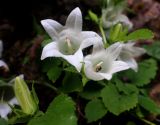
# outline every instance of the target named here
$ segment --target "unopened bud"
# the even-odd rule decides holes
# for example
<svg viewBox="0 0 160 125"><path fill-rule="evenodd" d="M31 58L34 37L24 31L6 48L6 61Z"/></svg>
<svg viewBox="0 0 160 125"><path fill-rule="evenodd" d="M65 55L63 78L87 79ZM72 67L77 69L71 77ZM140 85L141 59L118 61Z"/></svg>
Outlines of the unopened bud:
<svg viewBox="0 0 160 125"><path fill-rule="evenodd" d="M18 102L20 105L23 112L29 115L31 115L35 113L37 109L37 105L36 102L31 94L31 92L29 90L27 85L23 79L18 76L18 77L15 78L14 89L15 95L18 101Z"/></svg>

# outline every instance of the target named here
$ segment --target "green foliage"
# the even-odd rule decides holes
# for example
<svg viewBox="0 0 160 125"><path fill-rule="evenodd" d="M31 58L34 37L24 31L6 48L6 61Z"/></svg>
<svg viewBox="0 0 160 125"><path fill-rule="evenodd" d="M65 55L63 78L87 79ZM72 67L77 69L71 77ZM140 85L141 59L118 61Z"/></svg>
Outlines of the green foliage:
<svg viewBox="0 0 160 125"><path fill-rule="evenodd" d="M138 90L134 87L131 85L120 85L118 86L122 86L117 88L116 85L109 83L111 84L106 85L106 86L101 92L101 96L102 98L106 108L112 113L116 115L118 115L123 112L129 110L133 108L137 105L138 101ZM122 83L117 83L120 84ZM119 88L119 90L117 89Z"/></svg>
<svg viewBox="0 0 160 125"><path fill-rule="evenodd" d="M122 41L125 42L132 41L141 40L150 39L154 37L153 33L151 33L153 32L147 29L140 29L135 31L128 34L128 30L127 28L123 28L118 25L120 24L118 24L116 25L112 28L111 29L110 33L111 37L110 35L109 40L112 42ZM115 33L115 37L114 35Z"/></svg>
<svg viewBox="0 0 160 125"><path fill-rule="evenodd" d="M90 10L89 9L88 13L91 20L97 24L98 24L99 20L98 16L93 12Z"/></svg>
<svg viewBox="0 0 160 125"><path fill-rule="evenodd" d="M141 106L148 111L155 114L160 114L160 107L156 105L156 103L148 97L140 95L139 98L139 105Z"/></svg>
<svg viewBox="0 0 160 125"><path fill-rule="evenodd" d="M0 119L0 125L8 125L7 121L1 118Z"/></svg>
<svg viewBox="0 0 160 125"><path fill-rule="evenodd" d="M107 110L104 106L103 102L99 99L96 99L92 100L86 105L85 110L85 115L87 119L87 120L89 123L95 121L96 121L103 117L107 112Z"/></svg>
<svg viewBox="0 0 160 125"><path fill-rule="evenodd" d="M75 105L71 98L66 95L62 94L58 96L50 103L50 104L45 114L46 115L44 115L40 117L36 117L30 121L28 125L65 125L63 124L68 125L77 125L77 119L75 113Z"/></svg>
<svg viewBox="0 0 160 125"><path fill-rule="evenodd" d="M43 72L46 72L49 79L50 80L53 82L55 82L59 77L61 75L62 69L60 66L61 62L58 58L54 59L56 58L48 58L50 59L45 59L43 62L43 67L42 68Z"/></svg>
<svg viewBox="0 0 160 125"><path fill-rule="evenodd" d="M150 56L155 58L160 61L160 42L158 41L156 42L152 43L154 44L149 45L145 45L144 47L147 51L147 54L150 55Z"/></svg>
<svg viewBox="0 0 160 125"><path fill-rule="evenodd" d="M140 40L150 39L154 37L153 32L151 30L145 29L140 29L138 30L137 30L131 33L123 39L125 40L124 41L135 40L139 40L142 39Z"/></svg>
<svg viewBox="0 0 160 125"><path fill-rule="evenodd" d="M123 76L127 78L131 81L131 83L135 84L140 87L144 86L145 85L149 84L152 79L155 78L158 67L157 66L157 62L153 59L149 59L145 60L139 63L138 70L138 72L134 72L133 70L129 70L124 72Z"/></svg>
<svg viewBox="0 0 160 125"><path fill-rule="evenodd" d="M94 99L98 97L100 97L100 93L103 87L102 85L92 82L93 83L88 82L90 83L87 83L83 89L83 90L84 91L80 92L80 96L85 99L89 100Z"/></svg>
<svg viewBox="0 0 160 125"><path fill-rule="evenodd" d="M63 92L67 93L75 91L80 91L82 89L83 85L81 81L81 79L79 75L80 74L76 74L71 72L66 72L65 76L63 80L63 84L62 89Z"/></svg>

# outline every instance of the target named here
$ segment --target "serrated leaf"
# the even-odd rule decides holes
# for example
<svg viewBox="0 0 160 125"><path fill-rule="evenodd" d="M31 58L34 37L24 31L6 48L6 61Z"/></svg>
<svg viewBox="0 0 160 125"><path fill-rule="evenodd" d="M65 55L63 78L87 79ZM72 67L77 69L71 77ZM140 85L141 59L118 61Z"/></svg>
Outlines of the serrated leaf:
<svg viewBox="0 0 160 125"><path fill-rule="evenodd" d="M158 41L156 42L155 42L151 45L146 45L143 47L147 50L147 54L159 60L160 62L160 42Z"/></svg>
<svg viewBox="0 0 160 125"><path fill-rule="evenodd" d="M132 84L130 84L124 83L126 84L122 83L123 82L117 79L115 82L116 82L116 86L119 92L124 92L122 93L129 95L127 94L132 94L133 92L138 94L138 90L136 86Z"/></svg>
<svg viewBox="0 0 160 125"><path fill-rule="evenodd" d="M85 115L87 119L87 120L89 123L95 121L96 121L100 119L107 113L107 109L105 107L103 103L100 99L96 99L91 101L86 105L85 110Z"/></svg>
<svg viewBox="0 0 160 125"><path fill-rule="evenodd" d="M101 96L105 106L110 112L116 115L118 115L123 112L129 110L133 108L137 105L138 101L138 97L137 92L133 92L129 94L126 94L122 92L119 92L115 85L110 83L110 84L105 87L101 92Z"/></svg>
<svg viewBox="0 0 160 125"><path fill-rule="evenodd" d="M0 125L8 125L7 121L1 118L0 119Z"/></svg>
<svg viewBox="0 0 160 125"><path fill-rule="evenodd" d="M65 125L63 124L68 125L77 125L77 119L75 113L75 104L71 98L66 95L62 94L58 96L50 103L50 104L44 116L38 117L35 118L30 121L28 125Z"/></svg>
<svg viewBox="0 0 160 125"><path fill-rule="evenodd" d="M100 97L100 93L103 87L102 85L92 82L93 83L87 83L83 89L83 90L84 91L80 92L80 96L85 99L89 100L94 99L98 97Z"/></svg>
<svg viewBox="0 0 160 125"><path fill-rule="evenodd" d="M151 80L156 76L156 72L158 68L157 66L157 62L153 59L147 59L149 60L144 60L144 61L139 63L138 68L138 72L134 72L133 70L124 71L126 72L122 75L129 79L132 83L137 85L137 86L141 87L150 83Z"/></svg>
<svg viewBox="0 0 160 125"><path fill-rule="evenodd" d="M154 37L153 32L151 30L145 29L140 29L138 30L137 30L131 33L123 39L125 40L124 41L135 40L139 40L142 39L140 40L150 39Z"/></svg>
<svg viewBox="0 0 160 125"><path fill-rule="evenodd" d="M156 114L160 114L160 107L158 105L157 106L155 102L148 97L147 97L140 95L139 98L139 105L143 107L145 109L152 113Z"/></svg>
<svg viewBox="0 0 160 125"><path fill-rule="evenodd" d="M82 89L83 85L81 81L81 79L79 75L79 74L68 72L67 71L63 80L63 81L62 85L63 83L62 90L63 92L67 93L75 91L80 91Z"/></svg>

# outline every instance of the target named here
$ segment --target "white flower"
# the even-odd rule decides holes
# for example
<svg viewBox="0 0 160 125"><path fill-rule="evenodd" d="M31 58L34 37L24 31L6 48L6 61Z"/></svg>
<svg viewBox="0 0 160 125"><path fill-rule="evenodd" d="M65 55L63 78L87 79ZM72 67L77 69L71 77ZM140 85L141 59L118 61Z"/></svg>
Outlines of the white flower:
<svg viewBox="0 0 160 125"><path fill-rule="evenodd" d="M128 27L128 29L131 29L133 25L129 20L127 16L123 14L122 13L122 8L118 7L120 6L114 7L112 6L105 9L102 9L102 19L103 27L105 28L109 28L114 25L120 22L121 23Z"/></svg>
<svg viewBox="0 0 160 125"><path fill-rule="evenodd" d="M122 44L118 43L116 43L112 45L108 48L106 49L101 48L96 50L94 49L92 54L85 57L84 60L85 64L84 65L84 71L86 75L87 78L91 79L96 81L105 79L110 80L112 77L113 73L119 72L120 71L125 70L129 68L128 64L122 61L118 61L116 60L119 55L120 52L122 47Z"/></svg>
<svg viewBox="0 0 160 125"><path fill-rule="evenodd" d="M43 20L41 22L44 28L48 33L52 39L53 41L45 46L43 49L41 57L42 60L48 57L61 57L68 61L71 64L79 71L81 70L83 60L83 56L82 49L94 44L91 40L86 40L90 38L94 38L99 37L97 38L101 39L99 35L94 32L88 31L82 31L82 16L81 12L79 8L75 8L69 15L66 21L66 22L65 26L63 26L57 22L53 20L49 19Z"/></svg>
<svg viewBox="0 0 160 125"><path fill-rule="evenodd" d="M0 114L1 118L8 119L8 117L7 117L9 113L13 112L12 111L11 107L7 104L8 102L11 106L18 105L17 99L16 98L12 98L10 101L6 102L2 101L1 103L0 101Z"/></svg>
<svg viewBox="0 0 160 125"><path fill-rule="evenodd" d="M0 67L4 67L7 71L9 69L7 64L2 60L0 60ZM0 59L2 57L3 45L3 43L1 39L0 41Z"/></svg>
<svg viewBox="0 0 160 125"><path fill-rule="evenodd" d="M18 101L17 101L16 97L12 97L9 101L5 102L7 101L4 101L5 97L6 96L2 94L2 96L0 102L0 114L1 118L8 119L8 117L7 117L9 113L13 112L12 111L11 107L7 104L9 104L14 107L14 105L19 105ZM10 86L11 88L15 80L15 78L13 79L7 83L6 84L7 86L5 87L9 87L8 91L6 91L8 90L4 91L4 94L8 95L11 94L12 95L14 92L14 90L12 94L12 92L10 88ZM25 77L23 75L19 75L19 77L23 79Z"/></svg>
<svg viewBox="0 0 160 125"><path fill-rule="evenodd" d="M131 69L132 69L137 72L138 68L136 60L133 58L136 57L140 56L146 52L146 50L142 48L138 47L135 47L134 44L136 43L132 42L128 42L130 43L122 44L123 46L119 56L119 60L121 60L127 63Z"/></svg>

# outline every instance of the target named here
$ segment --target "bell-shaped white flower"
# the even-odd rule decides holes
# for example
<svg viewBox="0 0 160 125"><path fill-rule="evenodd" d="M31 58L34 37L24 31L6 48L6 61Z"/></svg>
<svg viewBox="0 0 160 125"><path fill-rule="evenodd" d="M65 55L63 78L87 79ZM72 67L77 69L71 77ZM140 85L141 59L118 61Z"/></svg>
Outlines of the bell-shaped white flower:
<svg viewBox="0 0 160 125"><path fill-rule="evenodd" d="M84 71L86 75L87 78L91 79L96 81L105 79L110 80L112 77L113 73L119 72L120 71L125 70L129 68L128 64L122 61L118 61L116 60L119 55L122 48L122 45L119 43L115 43L106 49L100 48L101 49L93 48L93 53L90 55L89 55L84 58Z"/></svg>
<svg viewBox="0 0 160 125"><path fill-rule="evenodd" d="M126 62L129 66L130 68L137 72L138 68L138 66L136 60L133 58L136 57L140 56L145 53L146 53L146 50L142 48L134 46L136 44L134 42L130 42L122 45L123 46L119 56L119 60Z"/></svg>
<svg viewBox="0 0 160 125"><path fill-rule="evenodd" d="M99 35L94 32L90 31L82 31L82 16L81 12L79 8L75 8L69 15L66 21L66 22L65 26L63 26L57 22L53 20L49 19L43 20L41 22L44 28L52 39L53 41L45 46L43 49L41 57L42 60L48 57L61 57L68 61L71 64L79 71L80 71L82 66L83 56L82 49L94 44L91 40L87 40L87 39L92 38L97 38L101 39Z"/></svg>
<svg viewBox="0 0 160 125"><path fill-rule="evenodd" d="M9 69L7 64L2 60L0 60L0 67L4 67L7 71ZM1 39L0 41L0 58L2 57L3 47L3 43Z"/></svg>
<svg viewBox="0 0 160 125"><path fill-rule="evenodd" d="M118 23L119 23L119 22L128 27L128 29L131 29L133 26L133 24L131 23L126 15L122 14L122 10L123 10L121 7L117 6L116 7L110 6L110 7L103 9L102 10L102 19L103 27L105 28L109 28Z"/></svg>

